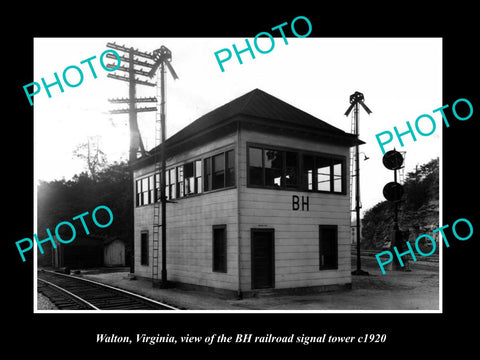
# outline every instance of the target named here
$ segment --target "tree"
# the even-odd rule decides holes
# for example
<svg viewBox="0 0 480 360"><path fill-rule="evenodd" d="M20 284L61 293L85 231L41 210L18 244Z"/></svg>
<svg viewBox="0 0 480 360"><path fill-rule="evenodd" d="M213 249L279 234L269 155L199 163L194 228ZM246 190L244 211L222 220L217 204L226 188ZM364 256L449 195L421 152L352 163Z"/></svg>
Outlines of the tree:
<svg viewBox="0 0 480 360"><path fill-rule="evenodd" d="M77 236L83 235L83 228L79 221L72 221L72 217L76 216L88 211L90 215L97 206L103 205L111 209L114 216L113 223L107 229L99 228L93 223L91 216L85 217L86 224L91 236L110 237L115 237L124 241L128 253L133 247L133 206L132 183L130 172L127 164L122 162L111 164L96 172L95 179L85 172L76 175L70 180L41 181L37 188L37 225L37 233L41 239L46 238L46 228L50 228L52 235L57 224L63 221L69 221L76 224ZM65 226L60 229L69 232L69 228ZM69 238L72 233L68 233L65 238ZM106 222L99 218L100 223ZM127 262L131 259L127 256Z"/></svg>
<svg viewBox="0 0 480 360"><path fill-rule="evenodd" d="M399 205L399 227L403 230L412 230L412 236L416 236L420 234L429 232L438 227L439 208L439 159L436 158L425 164L416 167L415 171L408 173L404 185L404 194ZM387 201L383 201L366 211L362 221L362 234L364 238L364 246L376 249L381 248L390 238L390 234L393 227L393 203Z"/></svg>
<svg viewBox="0 0 480 360"><path fill-rule="evenodd" d="M93 137L88 137L86 143L82 143L77 146L73 153L74 156L86 161L87 167L88 170L92 179L96 180L99 171L105 168L107 163L105 154L100 148L99 144L100 136L95 136Z"/></svg>

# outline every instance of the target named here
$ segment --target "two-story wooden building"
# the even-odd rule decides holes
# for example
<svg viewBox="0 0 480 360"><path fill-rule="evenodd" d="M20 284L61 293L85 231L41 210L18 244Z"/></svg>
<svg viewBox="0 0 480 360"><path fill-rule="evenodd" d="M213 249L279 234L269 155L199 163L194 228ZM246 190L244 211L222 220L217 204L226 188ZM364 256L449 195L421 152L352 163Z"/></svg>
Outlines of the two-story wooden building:
<svg viewBox="0 0 480 360"><path fill-rule="evenodd" d="M351 285L349 171L349 148L359 142L356 136L345 132L258 89L256 89L204 115L166 140L166 197L174 202L167 202L167 272L169 281L217 290L226 290L239 295L253 293L262 289L322 289L332 286L347 286ZM158 189L154 189L155 155L157 148L132 164L134 171L135 221L135 275L146 277L152 277L152 261L153 205Z"/></svg>

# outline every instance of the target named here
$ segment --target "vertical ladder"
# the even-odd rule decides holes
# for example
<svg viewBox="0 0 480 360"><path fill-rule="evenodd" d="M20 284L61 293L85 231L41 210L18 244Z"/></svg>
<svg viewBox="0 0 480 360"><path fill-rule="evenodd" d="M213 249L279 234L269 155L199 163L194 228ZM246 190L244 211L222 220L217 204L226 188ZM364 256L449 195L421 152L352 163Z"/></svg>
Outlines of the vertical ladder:
<svg viewBox="0 0 480 360"><path fill-rule="evenodd" d="M355 211L355 209L354 202L355 204L354 195L354 188L355 166L355 148L351 146L350 151L350 207L351 211ZM351 134L356 134L356 128L354 112L353 110L351 113Z"/></svg>
<svg viewBox="0 0 480 360"><path fill-rule="evenodd" d="M155 120L155 147L158 149L154 155L155 170L154 171L154 189L153 193L154 197L153 214L153 225L152 256L152 284L158 282L159 278L159 267L160 245L161 212L160 189L161 186L160 179L161 164L159 154L160 153L158 147L161 143L161 113L160 109L161 107L160 102L164 100L161 97L161 90L160 75L157 78L157 89L156 93L157 101L157 108Z"/></svg>

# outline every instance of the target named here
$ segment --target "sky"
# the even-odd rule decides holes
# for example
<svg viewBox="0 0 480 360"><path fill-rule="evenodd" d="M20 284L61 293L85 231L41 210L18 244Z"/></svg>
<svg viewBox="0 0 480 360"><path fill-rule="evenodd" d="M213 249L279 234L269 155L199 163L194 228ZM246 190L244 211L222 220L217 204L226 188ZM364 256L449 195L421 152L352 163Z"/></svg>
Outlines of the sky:
<svg viewBox="0 0 480 360"><path fill-rule="evenodd" d="M167 73L167 102L166 106L167 138L206 113L256 88L260 89L349 133L352 119L343 115L350 104L349 97L357 90L365 95L365 103L373 112L369 115L362 109L360 113L360 138L366 143L359 148L369 159L360 163L362 212L384 200L382 190L385 184L393 180L393 172L382 165L382 152L374 135L384 131L392 132L395 125L401 133L407 130L407 120L414 127L415 121L421 114L428 114L435 119L437 126L433 134L425 137L415 133L417 141L405 134L403 148L396 139L384 147L388 151L394 148L405 152L405 175L417 166L441 155L442 120L440 114L432 111L442 106L442 38L304 38L288 37L288 45L280 37L275 39L274 49L266 54L258 53L252 43L255 59L247 52L241 55L244 64L239 64L234 53L231 59L223 64L225 71L221 71L213 53L227 47L233 53L232 43L240 50L246 47L244 38L34 38L34 81L40 83L43 77L47 84L55 82L54 73L58 74L64 88L63 94L56 85L50 87L51 99L43 88L34 98L34 159L35 185L39 180L70 179L74 175L86 170L85 161L73 156L74 149L90 137L97 136L109 162L127 160L129 143L128 114L114 115L108 111L128 106L108 103L109 98L128 98L128 83L108 78L99 61L108 41L149 53L163 45L172 51L172 65L180 79L175 80ZM155 112L137 114L142 139L147 149L154 147ZM63 83L62 75L65 68L72 65L78 66L85 77L78 87L69 87ZM156 96L156 88L137 85L137 96ZM80 81L76 70L68 70L67 77L72 84ZM271 46L269 38L261 38L257 45L263 50ZM419 126L426 134L433 126L423 119ZM88 64L81 62L94 56L91 63L98 78L94 78ZM106 59L106 63L116 62Z"/></svg>

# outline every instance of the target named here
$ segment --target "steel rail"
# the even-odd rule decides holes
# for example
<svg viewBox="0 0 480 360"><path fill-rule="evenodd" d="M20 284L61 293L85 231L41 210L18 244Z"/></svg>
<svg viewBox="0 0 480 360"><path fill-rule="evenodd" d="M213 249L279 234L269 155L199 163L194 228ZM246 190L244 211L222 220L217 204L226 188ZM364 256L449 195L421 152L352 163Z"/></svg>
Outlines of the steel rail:
<svg viewBox="0 0 480 360"><path fill-rule="evenodd" d="M48 270L41 270L44 272L55 276L67 278L79 282L83 282L87 283L92 284L101 288L107 289L114 293L116 292L130 297L136 300L151 304L155 306L159 306L165 308L169 310L180 310L180 309L164 303L157 301L135 293L116 287L88 279L81 278ZM104 310L101 308L99 308L78 296L64 289L60 286L53 284L58 288L64 291L73 295L77 298L84 301L92 306L97 310ZM46 281L38 276L37 277L39 281Z"/></svg>

